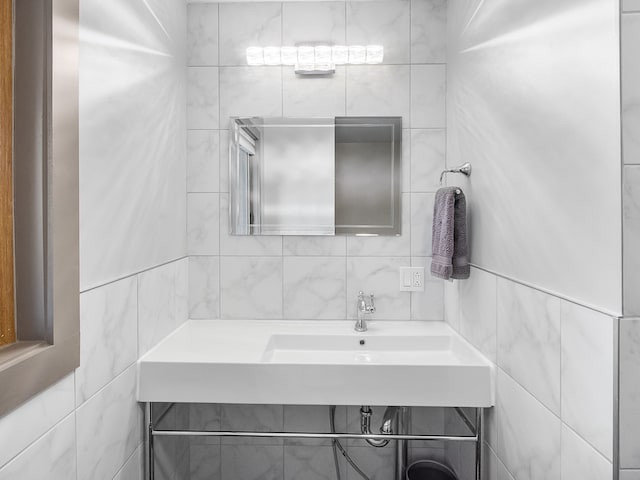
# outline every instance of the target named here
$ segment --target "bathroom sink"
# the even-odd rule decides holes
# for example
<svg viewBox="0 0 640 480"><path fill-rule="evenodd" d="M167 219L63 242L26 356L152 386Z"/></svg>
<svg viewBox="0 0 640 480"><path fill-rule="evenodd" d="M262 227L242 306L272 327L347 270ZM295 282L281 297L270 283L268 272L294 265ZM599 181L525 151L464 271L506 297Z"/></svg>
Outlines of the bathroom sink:
<svg viewBox="0 0 640 480"><path fill-rule="evenodd" d="M494 405L494 367L488 360L444 322L409 322L371 321L367 332L355 332L351 321L193 320L187 322L140 359L138 363L138 400L148 402L240 403L441 406L488 407Z"/></svg>

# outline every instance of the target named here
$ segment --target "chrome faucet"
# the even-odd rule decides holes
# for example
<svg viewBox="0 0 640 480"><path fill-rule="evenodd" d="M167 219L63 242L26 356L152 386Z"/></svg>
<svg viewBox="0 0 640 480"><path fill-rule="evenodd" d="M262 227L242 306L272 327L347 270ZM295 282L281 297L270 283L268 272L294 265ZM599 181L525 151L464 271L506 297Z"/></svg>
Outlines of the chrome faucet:
<svg viewBox="0 0 640 480"><path fill-rule="evenodd" d="M365 318L365 314L373 314L376 310L374 302L374 295L370 293L368 304L365 298L364 292L360 291L357 298L357 320L354 329L358 332L363 332L367 331L367 326Z"/></svg>

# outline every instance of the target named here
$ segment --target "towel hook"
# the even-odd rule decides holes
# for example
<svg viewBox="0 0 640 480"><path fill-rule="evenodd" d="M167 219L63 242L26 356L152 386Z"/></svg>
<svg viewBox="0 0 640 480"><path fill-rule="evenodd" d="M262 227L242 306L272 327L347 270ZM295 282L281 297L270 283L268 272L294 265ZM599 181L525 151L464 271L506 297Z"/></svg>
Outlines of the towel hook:
<svg viewBox="0 0 640 480"><path fill-rule="evenodd" d="M460 173L468 177L471 175L471 164L468 162L460 166L450 169L443 170L440 176L440 185L442 185L444 177L447 173Z"/></svg>

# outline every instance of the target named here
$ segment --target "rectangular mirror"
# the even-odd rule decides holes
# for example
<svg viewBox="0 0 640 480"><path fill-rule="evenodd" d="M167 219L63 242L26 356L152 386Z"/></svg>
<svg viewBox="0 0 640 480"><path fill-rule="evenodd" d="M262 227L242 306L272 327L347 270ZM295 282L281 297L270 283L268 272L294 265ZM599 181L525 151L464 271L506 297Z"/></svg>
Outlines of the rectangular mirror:
<svg viewBox="0 0 640 480"><path fill-rule="evenodd" d="M229 159L230 185L230 233L236 235L330 235L343 234L366 235L400 235L400 216L401 148L402 128L401 117L272 118L231 118Z"/></svg>

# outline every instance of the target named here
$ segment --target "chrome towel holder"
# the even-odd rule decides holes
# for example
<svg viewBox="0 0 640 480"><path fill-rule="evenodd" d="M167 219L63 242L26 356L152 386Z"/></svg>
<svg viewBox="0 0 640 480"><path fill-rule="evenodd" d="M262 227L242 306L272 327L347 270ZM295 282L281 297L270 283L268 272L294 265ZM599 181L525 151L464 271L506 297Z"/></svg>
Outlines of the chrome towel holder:
<svg viewBox="0 0 640 480"><path fill-rule="evenodd" d="M464 164L454 168L444 170L441 174L439 182L442 187L444 177L448 173L459 173L464 175L468 177L471 175L472 168L470 162L463 163Z"/></svg>

